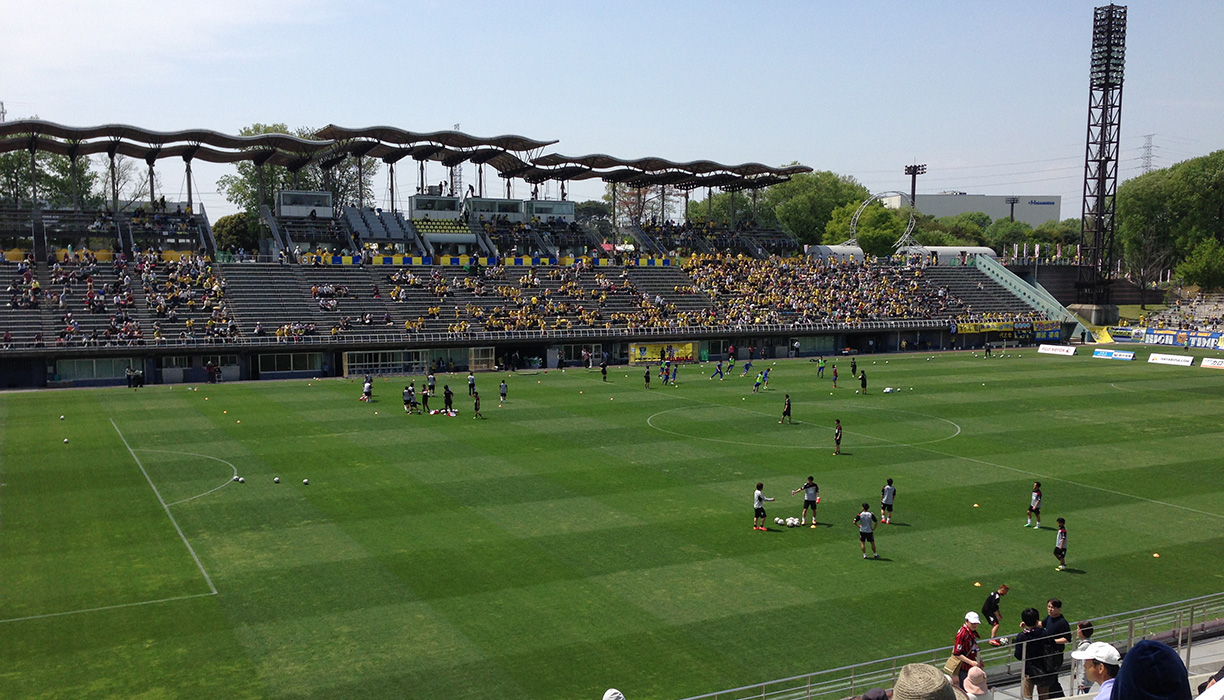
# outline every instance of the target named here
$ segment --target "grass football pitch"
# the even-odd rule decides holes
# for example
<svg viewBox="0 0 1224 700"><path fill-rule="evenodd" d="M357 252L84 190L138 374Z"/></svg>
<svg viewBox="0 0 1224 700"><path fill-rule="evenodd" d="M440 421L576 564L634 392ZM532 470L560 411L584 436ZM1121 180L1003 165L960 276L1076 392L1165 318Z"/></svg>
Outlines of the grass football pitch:
<svg viewBox="0 0 1224 700"><path fill-rule="evenodd" d="M1015 631L1021 609L1060 596L1071 621L1220 591L1224 580L1224 371L1074 357L1046 357L1028 348L994 360L959 354L860 357L871 391L861 396L843 358L839 390L807 361L777 361L767 390L754 396L738 368L723 382L694 366L682 367L677 387L643 386L642 368L613 368L605 385L595 371L479 375L485 420L473 420L463 376L439 376L455 390L459 417L405 416L400 395L406 379L377 380L373 404L357 402L361 385L343 379L0 394L0 698L437 698L482 700L595 698L615 686L632 700L677 698L943 645L999 582L1012 585L1003 603L1006 631ZM890 476L898 488L894 523L877 529L880 560L863 561L851 520L865 500L878 512L880 488ZM772 518L799 515L803 497L789 495L810 474L821 487L818 529L773 526ZM751 498L757 481L766 483L770 532L751 529ZM1043 530L1022 527L1033 480L1044 484ZM1069 523L1068 572L1055 572L1054 520ZM784 392L793 398L795 425L778 425ZM843 456L831 455L834 418L844 424ZM510 401L499 407L496 385L506 377Z"/></svg>

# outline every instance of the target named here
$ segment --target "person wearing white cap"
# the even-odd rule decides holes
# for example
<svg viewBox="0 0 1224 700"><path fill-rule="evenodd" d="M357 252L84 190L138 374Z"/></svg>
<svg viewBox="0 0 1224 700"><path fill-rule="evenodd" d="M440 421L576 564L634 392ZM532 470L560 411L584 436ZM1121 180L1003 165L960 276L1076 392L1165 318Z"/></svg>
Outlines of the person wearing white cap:
<svg viewBox="0 0 1224 700"><path fill-rule="evenodd" d="M1121 656L1117 649L1111 645L1103 642L1093 642L1083 649L1074 651L1070 654L1073 658L1084 662L1084 670L1085 676L1088 680L1099 684L1100 689L1094 700L1111 700L1114 681L1120 670Z"/></svg>
<svg viewBox="0 0 1224 700"><path fill-rule="evenodd" d="M976 612L970 611L965 616L965 622L959 629L955 637L952 655L960 661L954 684L957 688L964 688L963 683L970 669L976 667L980 668L982 664L979 660L979 652L977 627L980 623L980 617Z"/></svg>

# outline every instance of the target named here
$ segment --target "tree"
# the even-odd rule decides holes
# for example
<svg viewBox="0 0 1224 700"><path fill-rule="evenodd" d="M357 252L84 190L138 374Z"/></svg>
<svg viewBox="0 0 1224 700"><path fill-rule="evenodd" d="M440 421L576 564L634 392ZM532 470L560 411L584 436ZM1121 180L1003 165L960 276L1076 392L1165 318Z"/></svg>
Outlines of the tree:
<svg viewBox="0 0 1224 700"><path fill-rule="evenodd" d="M856 238L859 246L866 254L877 257L887 257L894 252L893 246L904 232L908 224L908 211L903 212L885 207L878 201L873 203L862 212L857 223ZM827 245L836 245L844 242L851 237L850 227L854 214L862 204L851 202L835 208L827 225L823 241Z"/></svg>
<svg viewBox="0 0 1224 700"><path fill-rule="evenodd" d="M995 250L997 254L1003 255L1015 244L1022 244L1028 241L1029 234L1032 230L1032 226L1024 222L1001 218L991 223L983 233L986 243Z"/></svg>
<svg viewBox="0 0 1224 700"><path fill-rule="evenodd" d="M1044 244L1059 244L1073 246L1078 243L1081 225L1079 219L1072 218L1060 221L1047 221L1034 228L1029 236L1031 242Z"/></svg>
<svg viewBox="0 0 1224 700"><path fill-rule="evenodd" d="M1155 287L1164 271L1172 265L1176 256L1173 223L1168 195L1170 172L1161 170L1127 181L1119 191L1116 231L1128 276L1141 287L1141 307L1145 309L1148 286Z"/></svg>
<svg viewBox="0 0 1224 700"><path fill-rule="evenodd" d="M780 224L799 239L801 243L817 243L822 239L835 209L845 205L858 206L870 196L869 190L851 176L839 175L829 171L798 174L789 181L767 188L765 202L771 205Z"/></svg>
<svg viewBox="0 0 1224 700"><path fill-rule="evenodd" d="M238 213L219 218L212 225L213 234L219 249L233 249L244 248L250 250L258 248L259 233L257 221L245 213Z"/></svg>
<svg viewBox="0 0 1224 700"><path fill-rule="evenodd" d="M590 200L575 203L575 215L577 218L598 217L606 217L610 216L610 205L607 201Z"/></svg>
<svg viewBox="0 0 1224 700"><path fill-rule="evenodd" d="M264 197L261 202L259 195L260 169L251 161L236 163L236 174L222 176L217 183L227 200L243 211L257 218L261 204L274 208L275 195L279 190L294 189L331 192L336 205L357 201L368 202L373 199L373 178L378 170L378 160L363 157L360 178L357 158L350 156L326 171L317 163L310 163L295 174L281 166L263 166ZM240 135L247 136L271 133L291 134L303 138L313 138L316 129L302 128L292 131L284 124L256 124L241 129Z"/></svg>
<svg viewBox="0 0 1224 700"><path fill-rule="evenodd" d="M35 156L35 177L38 198L43 207L55 209L71 209L78 204L83 209L95 209L102 199L102 188L99 173L92 168L92 164L88 158L78 158L74 184L74 175L71 158L39 150ZM30 156L28 150L0 154L0 206L16 208L29 206L31 193Z"/></svg>
<svg viewBox="0 0 1224 700"><path fill-rule="evenodd" d="M1187 284L1199 286L1203 291L1212 291L1224 288L1224 246L1215 238L1207 238L1196 246L1187 258L1177 268L1178 275L1182 277Z"/></svg>
<svg viewBox="0 0 1224 700"><path fill-rule="evenodd" d="M961 244L984 245L986 242L985 231L992 223L991 218L983 212L969 212L954 216L940 217L936 222L940 227Z"/></svg>
<svg viewBox="0 0 1224 700"><path fill-rule="evenodd" d="M653 221L661 223L669 219L678 195L676 188L663 185L655 185L639 188L620 183L609 183L605 188L604 202L608 204L610 210L614 209L618 223L631 223L639 225Z"/></svg>

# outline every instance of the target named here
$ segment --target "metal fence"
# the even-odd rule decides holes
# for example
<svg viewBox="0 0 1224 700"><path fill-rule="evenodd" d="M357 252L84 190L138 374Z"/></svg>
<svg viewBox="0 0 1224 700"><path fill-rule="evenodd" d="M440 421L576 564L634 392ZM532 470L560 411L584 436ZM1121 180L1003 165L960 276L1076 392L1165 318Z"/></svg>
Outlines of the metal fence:
<svg viewBox="0 0 1224 700"><path fill-rule="evenodd" d="M766 700L840 700L859 695L872 688L891 688L901 668L910 663L929 663L941 668L950 655L950 645L938 648L897 656L690 697L684 700L747 700L751 698ZM1111 643L1123 653L1141 639L1155 639L1169 645L1180 652L1189 668L1192 645L1224 634L1224 593L1210 595L1093 619L1095 630L1092 640ZM984 646L980 654L993 687L1021 683L1023 663L1014 658L1014 648L1008 645L1001 647Z"/></svg>

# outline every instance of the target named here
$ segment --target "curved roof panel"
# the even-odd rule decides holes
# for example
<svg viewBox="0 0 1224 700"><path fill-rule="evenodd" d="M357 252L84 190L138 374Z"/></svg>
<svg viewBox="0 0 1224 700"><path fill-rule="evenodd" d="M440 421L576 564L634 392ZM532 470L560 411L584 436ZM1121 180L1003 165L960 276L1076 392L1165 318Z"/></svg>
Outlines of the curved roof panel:
<svg viewBox="0 0 1224 700"><path fill-rule="evenodd" d="M372 139L387 143L403 145L419 143L433 143L452 148L466 149L490 146L510 151L528 151L557 143L557 140L543 141L515 135L506 135L491 137L478 137L456 131L416 132L388 126L380 126L360 128L349 128L330 124L314 134L317 138L327 140Z"/></svg>
<svg viewBox="0 0 1224 700"><path fill-rule="evenodd" d="M315 153L333 145L330 141L309 140L286 134L274 133L245 136L235 136L209 130L198 129L164 132L123 124L114 124L89 127L73 127L41 120L20 120L0 123L0 138L17 135L50 137L67 141L116 140L162 145L182 142L203 144L215 147L236 149L256 147L267 147L302 153Z"/></svg>
<svg viewBox="0 0 1224 700"><path fill-rule="evenodd" d="M547 154L534 159L533 163L540 166L551 167L563 165L580 165L595 169L603 169L632 168L643 172L681 171L695 175L722 172L743 176L771 175L788 176L802 172L812 172L808 166L788 166L776 168L757 163L747 163L735 165L729 165L707 160L700 160L688 162L675 162L657 157L650 157L635 159L623 159L603 154L592 154L581 156L567 156L560 154Z"/></svg>

